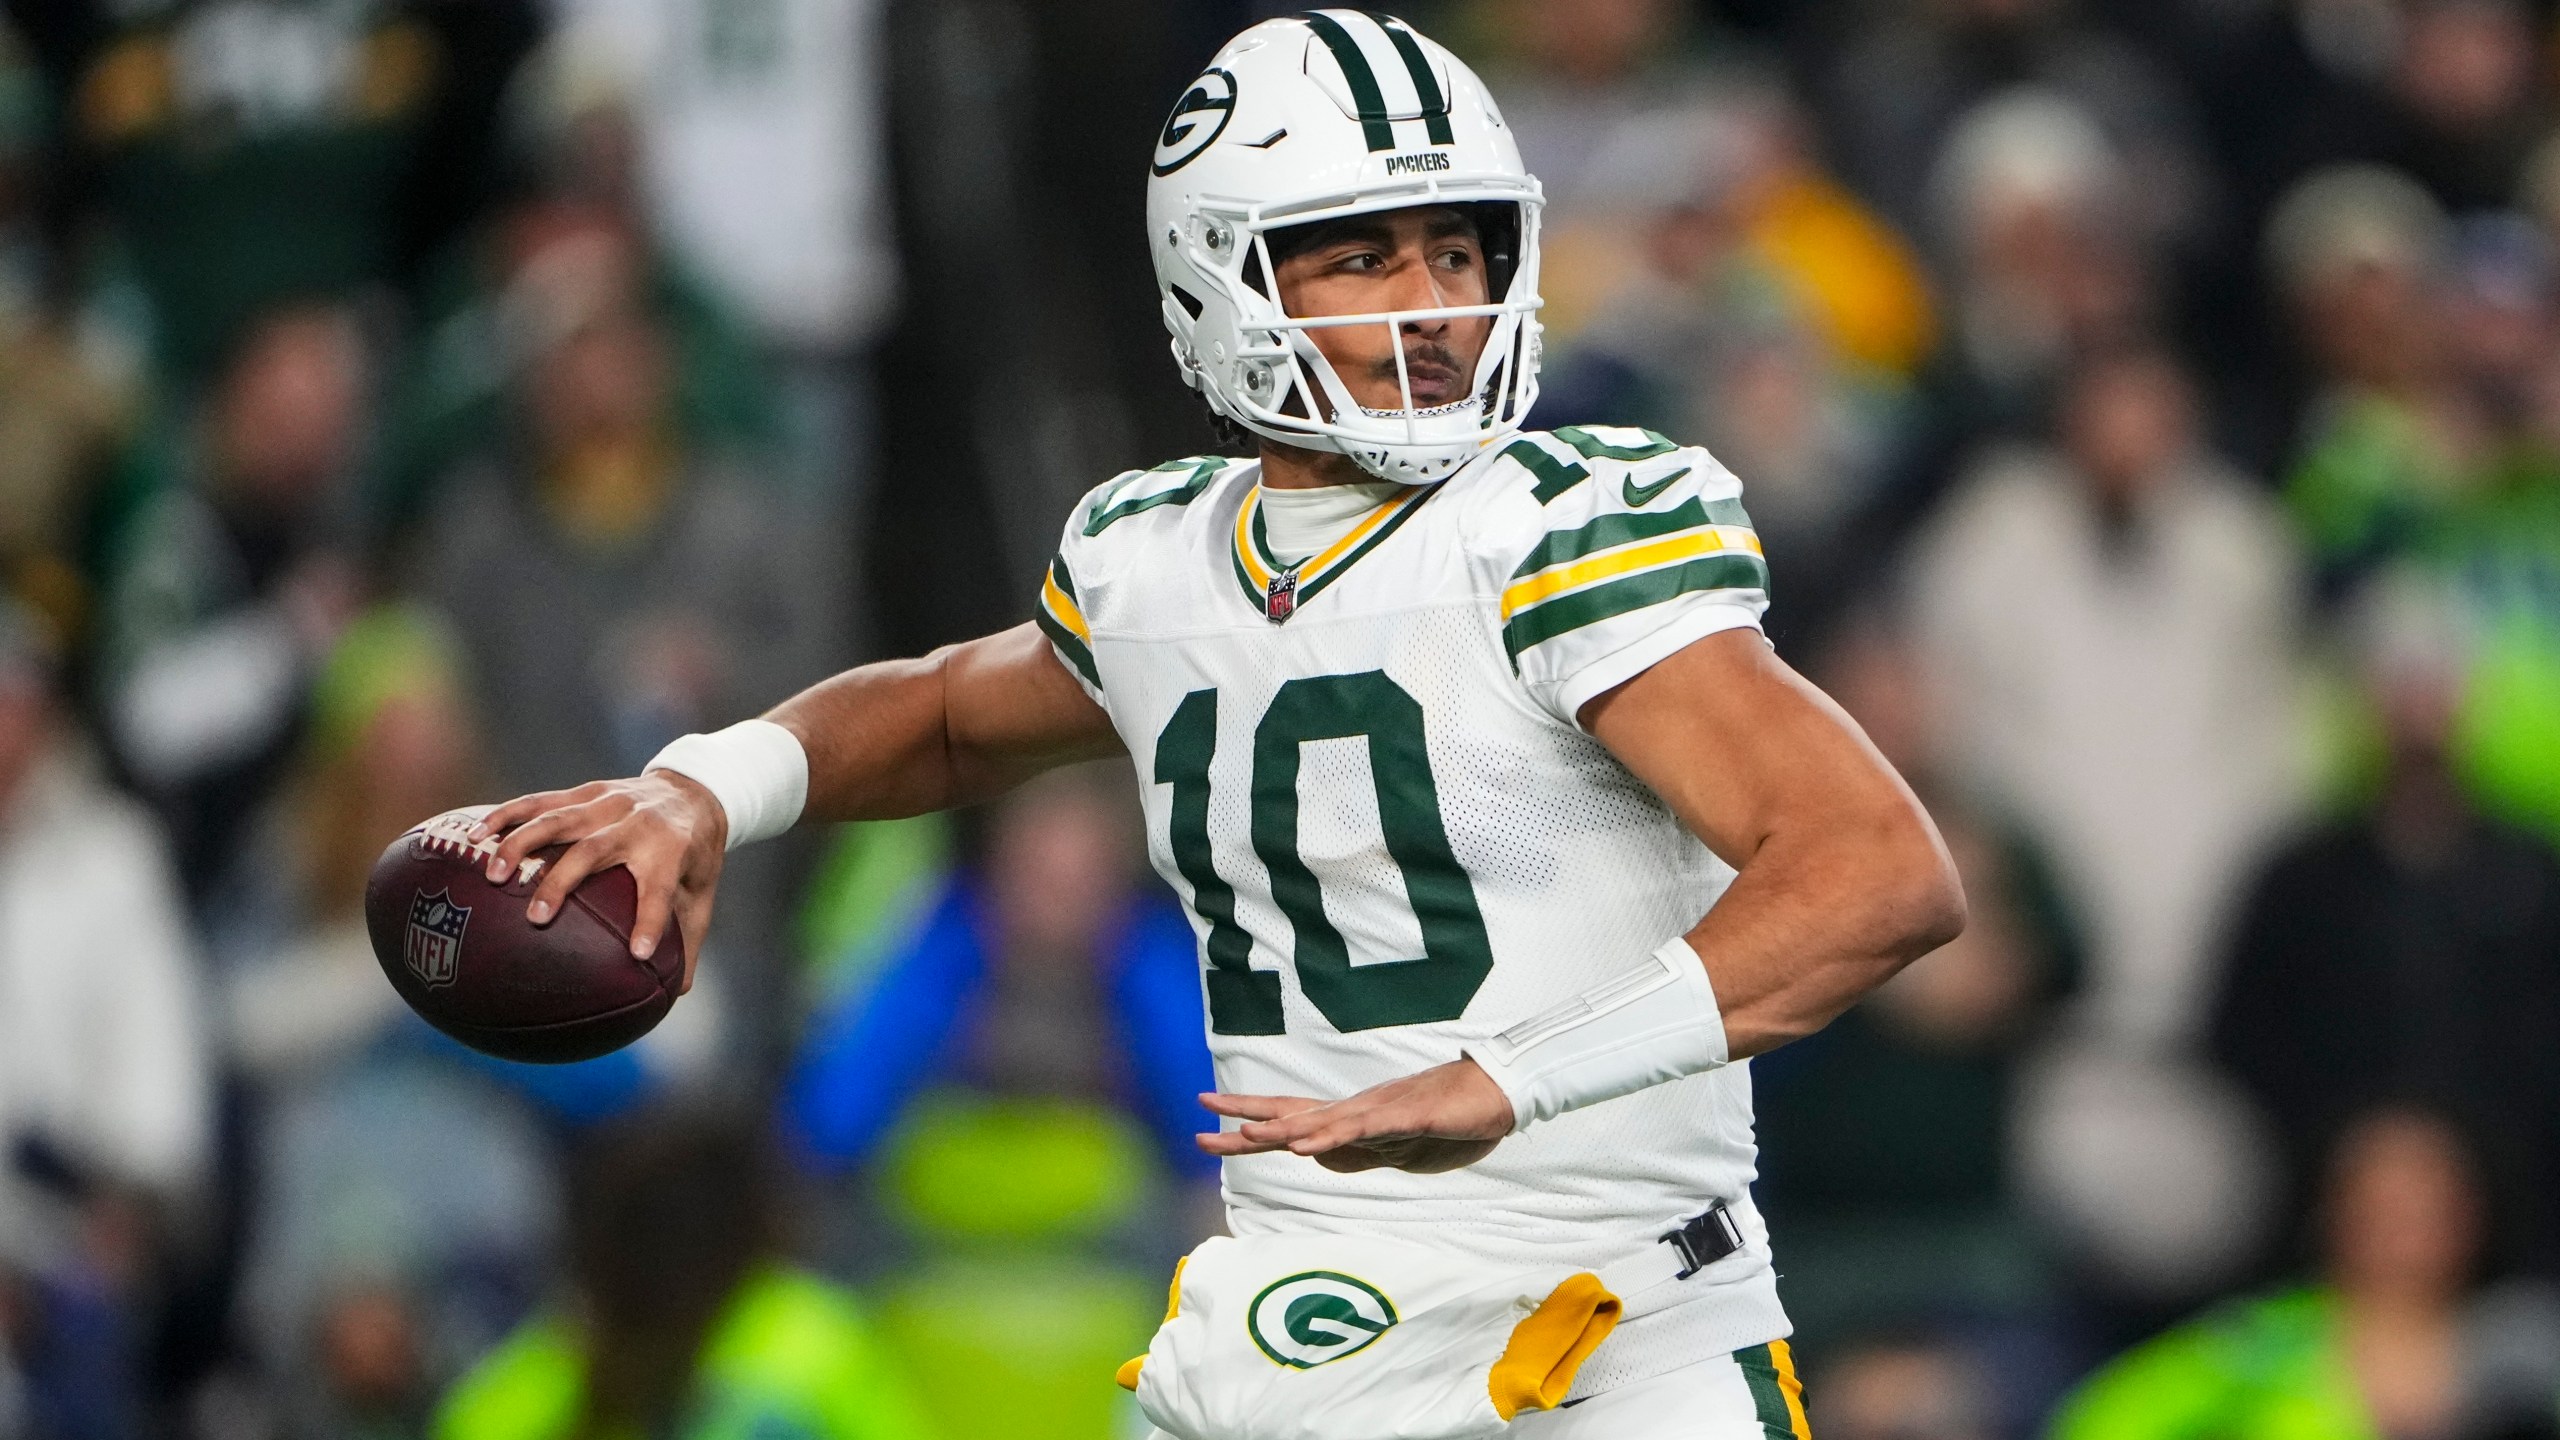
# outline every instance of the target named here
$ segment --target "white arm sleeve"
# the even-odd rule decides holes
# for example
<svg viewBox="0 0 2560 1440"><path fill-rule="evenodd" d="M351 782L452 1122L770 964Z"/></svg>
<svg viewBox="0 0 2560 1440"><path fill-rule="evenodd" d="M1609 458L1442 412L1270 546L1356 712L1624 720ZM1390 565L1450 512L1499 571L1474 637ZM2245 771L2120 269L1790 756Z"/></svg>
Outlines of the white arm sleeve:
<svg viewBox="0 0 2560 1440"><path fill-rule="evenodd" d="M809 776L807 755L798 738L782 725L757 718L714 733L685 735L667 746L644 767L644 772L664 770L687 776L708 788L720 803L728 820L726 849L780 835L796 824L805 808Z"/></svg>
<svg viewBox="0 0 2560 1440"><path fill-rule="evenodd" d="M1729 1056L1722 1018L1704 964L1685 940L1676 936L1650 955L1645 964L1464 1049L1513 1102L1516 1130L1542 1119L1727 1064Z"/></svg>

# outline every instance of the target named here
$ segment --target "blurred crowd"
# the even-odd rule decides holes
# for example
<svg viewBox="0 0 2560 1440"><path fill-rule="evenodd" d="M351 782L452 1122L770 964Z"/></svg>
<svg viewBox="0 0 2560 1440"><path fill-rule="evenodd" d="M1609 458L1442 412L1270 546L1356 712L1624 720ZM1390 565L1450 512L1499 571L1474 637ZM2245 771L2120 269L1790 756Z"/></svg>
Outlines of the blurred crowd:
<svg viewBox="0 0 2560 1440"><path fill-rule="evenodd" d="M1145 151L1165 105L1225 34L1283 8L1237 0L7 0L0 17L0 1440L1106 1439L1134 1423L1108 1376L1151 1332L1171 1260L1218 1226L1215 1171L1189 1144L1208 1075L1191 930L1144 865L1125 766L1060 773L985 813L806 833L734 858L698 990L633 1051L560 1069L490 1062L425 1030L379 978L361 923L371 857L437 810L631 770L671 737L748 717L833 668L1018 622L1067 500L1107 475L1214 443L1164 355L1137 230ZM1974 924L1824 1032L1756 1064L1768 1210L1818 1426L1829 1440L2510 1440L2560 1433L2560 12L2522 0L1436 0L1407 13L1483 70L1546 191L1547 385L1533 424L1639 424L1712 447L1744 479L1776 579L1772 639L1850 711L1932 807L1966 880Z"/></svg>

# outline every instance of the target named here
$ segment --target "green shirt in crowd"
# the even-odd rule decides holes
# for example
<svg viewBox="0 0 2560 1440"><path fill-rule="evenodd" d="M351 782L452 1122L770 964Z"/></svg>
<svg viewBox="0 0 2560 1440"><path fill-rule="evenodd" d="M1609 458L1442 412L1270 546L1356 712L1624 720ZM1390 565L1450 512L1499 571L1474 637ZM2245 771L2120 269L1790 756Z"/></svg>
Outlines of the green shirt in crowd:
<svg viewBox="0 0 2560 1440"><path fill-rule="evenodd" d="M928 1433L904 1383L846 1292L805 1275L775 1268L752 1276L733 1298L705 1344L687 1411L670 1440L926 1440ZM573 1329L556 1317L540 1317L522 1327L464 1378L446 1398L433 1426L433 1440L566 1440L578 1430L584 1404L585 1364Z"/></svg>
<svg viewBox="0 0 2560 1440"><path fill-rule="evenodd" d="M2217 1308L2134 1349L2101 1370L2066 1402L2052 1429L2053 1440L2167 1440L2209 1436L2219 1440L2380 1440L2342 1355L2334 1298L2325 1291L2301 1290Z"/></svg>
<svg viewBox="0 0 2560 1440"><path fill-rule="evenodd" d="M2050 1440L2383 1440L2347 1359L2339 1299L2327 1289L2307 1288L2228 1303L2137 1347L2108 1365L2067 1400L2053 1423ZM2547 1434L2560 1420L2560 1300L2538 1285L2510 1283L2473 1298L2462 1317L2461 1370L2443 1433L2460 1435Z"/></svg>

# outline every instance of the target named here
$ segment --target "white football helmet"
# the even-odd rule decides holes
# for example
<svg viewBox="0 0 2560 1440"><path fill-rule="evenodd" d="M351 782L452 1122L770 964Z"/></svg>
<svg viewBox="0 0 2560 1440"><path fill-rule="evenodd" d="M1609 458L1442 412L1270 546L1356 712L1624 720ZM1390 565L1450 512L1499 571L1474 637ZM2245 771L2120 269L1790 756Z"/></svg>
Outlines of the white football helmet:
<svg viewBox="0 0 2560 1440"><path fill-rule="evenodd" d="M1175 361L1214 409L1260 437L1304 448L1342 453L1380 478L1411 484L1434 482L1518 430L1536 397L1540 346L1538 268L1541 189L1522 166L1515 141L1482 81L1451 53L1392 16L1337 8L1263 22L1231 39L1173 108L1153 157L1147 207L1149 243ZM1275 230L1422 204L1468 206L1478 219L1487 255L1490 304L1348 316L1291 317L1279 303L1268 236ZM1402 408L1380 411L1359 405L1309 338L1313 327L1369 324L1396 330L1405 321L1478 315L1494 317L1468 399L1417 410L1396 338Z"/></svg>

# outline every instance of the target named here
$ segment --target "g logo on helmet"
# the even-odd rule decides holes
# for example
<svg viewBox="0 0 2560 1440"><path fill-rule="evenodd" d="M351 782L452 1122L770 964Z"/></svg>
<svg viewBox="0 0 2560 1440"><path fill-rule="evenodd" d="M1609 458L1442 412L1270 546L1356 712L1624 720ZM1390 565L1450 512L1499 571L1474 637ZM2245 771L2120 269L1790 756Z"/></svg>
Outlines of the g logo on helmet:
<svg viewBox="0 0 2560 1440"><path fill-rule="evenodd" d="M1154 153L1152 172L1159 177L1170 175L1192 161L1217 140L1233 116L1238 88L1234 76L1223 68L1212 68L1195 80L1175 106L1167 120Z"/></svg>
<svg viewBox="0 0 2560 1440"><path fill-rule="evenodd" d="M1249 1309L1246 1323L1254 1343L1275 1363L1305 1370L1353 1355L1373 1343L1399 1320L1393 1305L1383 1293L1354 1277L1331 1271L1311 1271L1282 1278L1258 1293Z"/></svg>

